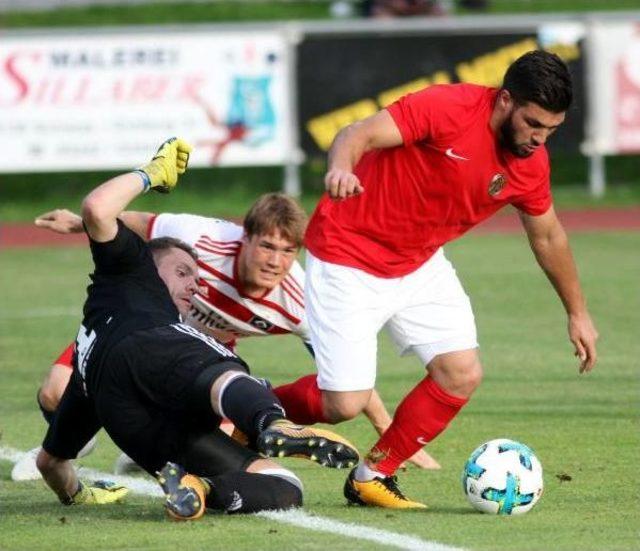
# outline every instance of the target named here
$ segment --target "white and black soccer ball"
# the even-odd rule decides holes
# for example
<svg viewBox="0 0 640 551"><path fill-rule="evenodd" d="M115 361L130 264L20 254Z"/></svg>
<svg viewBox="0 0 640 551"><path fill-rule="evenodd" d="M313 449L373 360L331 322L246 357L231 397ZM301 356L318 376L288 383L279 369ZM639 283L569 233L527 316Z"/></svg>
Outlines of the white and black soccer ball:
<svg viewBox="0 0 640 551"><path fill-rule="evenodd" d="M494 439L483 444L473 451L465 465L462 476L463 488L468 500L474 508L484 513L503 515L513 515L526 513L533 508L543 492L543 472L541 464L531 449L522 443L507 439Z"/></svg>

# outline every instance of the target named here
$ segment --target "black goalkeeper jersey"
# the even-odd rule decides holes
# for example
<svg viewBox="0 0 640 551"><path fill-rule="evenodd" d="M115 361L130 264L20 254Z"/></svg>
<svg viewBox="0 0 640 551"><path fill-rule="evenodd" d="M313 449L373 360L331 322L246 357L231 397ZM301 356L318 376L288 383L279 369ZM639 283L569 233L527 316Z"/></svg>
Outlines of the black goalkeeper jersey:
<svg viewBox="0 0 640 551"><path fill-rule="evenodd" d="M150 250L142 239L118 220L118 233L112 241L102 243L89 240L95 269L91 277L92 282L87 289L87 297L83 312L83 321L76 340L76 365L85 383L85 387L90 395L99 383L102 365L108 356L109 348L135 331L169 325L180 321L179 313L164 282L159 275Z"/></svg>

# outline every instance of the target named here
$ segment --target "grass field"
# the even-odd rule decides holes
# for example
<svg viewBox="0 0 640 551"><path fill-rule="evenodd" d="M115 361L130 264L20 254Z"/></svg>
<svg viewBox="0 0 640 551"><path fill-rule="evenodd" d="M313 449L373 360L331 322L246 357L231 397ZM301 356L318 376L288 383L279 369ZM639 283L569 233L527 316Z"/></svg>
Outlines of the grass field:
<svg viewBox="0 0 640 551"><path fill-rule="evenodd" d="M348 508L340 494L345 474L290 459L285 463L301 475L306 487L306 513L469 549L524 550L637 550L640 521L636 462L640 449L638 398L640 394L639 359L640 233L585 233L572 236L591 310L601 333L599 366L590 376L579 376L566 336L563 311L520 236L470 236L450 246L449 254L474 302L486 374L482 387L450 429L427 448L445 467L439 472L422 472L412 468L400 476L407 495L427 501L431 508L424 513ZM0 461L0 549L189 549L212 548L255 549L380 549L384 546L348 537L316 532L257 517L209 516L197 523L178 525L165 521L160 500L133 495L124 504L101 508L63 508L41 482L15 483L10 481L10 462ZM26 450L38 444L46 428L34 403L36 389L50 362L76 332L90 263L88 252L82 249L0 250L0 425L2 446ZM467 456L480 442L497 437L512 437L533 446L545 469L545 493L534 511L520 518L489 517L473 512L461 492L460 473ZM240 351L257 374L269 376L276 385L312 370L311 361L295 338L276 338L242 342ZM391 409L417 380L421 370L415 359L397 359L386 339L382 339L379 357L379 389ZM102 432L98 449L81 463L108 472L118 452ZM359 419L341 425L339 430L365 451L375 438L365 419ZM561 481L558 475L570 475L571 481Z"/></svg>

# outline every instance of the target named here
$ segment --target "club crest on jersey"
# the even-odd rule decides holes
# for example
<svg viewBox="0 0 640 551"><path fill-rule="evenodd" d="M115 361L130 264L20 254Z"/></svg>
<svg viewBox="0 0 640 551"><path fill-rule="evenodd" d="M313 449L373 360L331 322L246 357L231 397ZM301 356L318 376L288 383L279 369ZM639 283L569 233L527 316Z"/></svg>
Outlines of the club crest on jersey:
<svg viewBox="0 0 640 551"><path fill-rule="evenodd" d="M256 315L249 320L249 324L254 327L260 330L267 332L273 327L273 324L261 317Z"/></svg>
<svg viewBox="0 0 640 551"><path fill-rule="evenodd" d="M499 194L505 186L507 182L506 177L499 173L494 175L489 185L488 190L489 195L493 197Z"/></svg>

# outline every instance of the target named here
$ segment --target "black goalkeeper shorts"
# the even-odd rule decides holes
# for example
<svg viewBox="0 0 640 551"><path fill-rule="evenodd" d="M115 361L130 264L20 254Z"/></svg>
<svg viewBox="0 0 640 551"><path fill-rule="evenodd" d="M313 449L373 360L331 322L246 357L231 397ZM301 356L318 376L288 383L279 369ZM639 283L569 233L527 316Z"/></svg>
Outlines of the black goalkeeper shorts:
<svg viewBox="0 0 640 551"><path fill-rule="evenodd" d="M152 475L168 461L178 462L195 474L206 476L241 470L259 457L256 453L242 446L219 429L220 419L213 411L210 401L210 388L220 375L230 370L249 372L246 364L219 344L199 337L180 326L167 326L133 333L108 350L102 362L100 371L92 386L94 391L84 402L78 395L78 390L65 392L60 408L60 413L65 412L65 418L55 420L51 427L58 434L57 438L46 436L44 448L57 457L75 457L82 439L91 431L87 428L82 429L80 440L63 436L67 427L84 423L75 418L74 412L87 411L87 402L92 403L94 411L93 417L103 426L116 445ZM67 393L71 403L64 406ZM80 377L74 377L77 386Z"/></svg>

